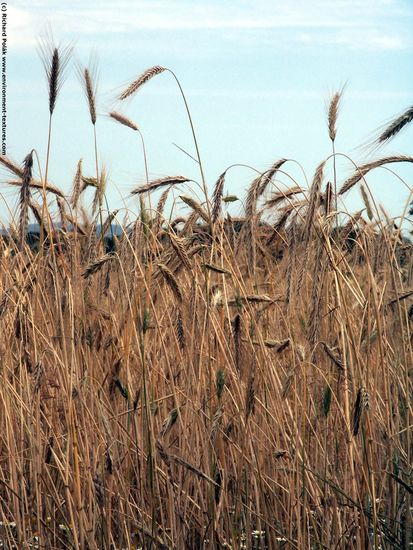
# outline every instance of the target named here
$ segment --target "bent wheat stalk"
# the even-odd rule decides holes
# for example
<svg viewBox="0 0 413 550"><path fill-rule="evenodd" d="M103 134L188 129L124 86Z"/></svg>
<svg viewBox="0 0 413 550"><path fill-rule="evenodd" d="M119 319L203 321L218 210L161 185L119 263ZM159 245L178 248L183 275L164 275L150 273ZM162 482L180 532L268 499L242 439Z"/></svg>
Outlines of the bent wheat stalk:
<svg viewBox="0 0 413 550"><path fill-rule="evenodd" d="M209 219L211 220L211 213L208 195L208 191L199 148L191 113L189 107L185 94L179 80L174 72L168 68L160 66L155 66L148 69L139 76L119 95L119 99L123 100L131 96L135 93L147 82L155 76L166 71L172 75L177 84L183 100L189 121L196 152L196 156L198 161L207 210ZM213 230L211 224L211 232Z"/></svg>
<svg viewBox="0 0 413 550"><path fill-rule="evenodd" d="M133 130L138 132L141 141L143 153L145 172L146 184L149 184L149 178L147 157L146 148L144 139L143 135L138 126L135 122L121 113L115 111L109 112L109 117L121 124Z"/></svg>

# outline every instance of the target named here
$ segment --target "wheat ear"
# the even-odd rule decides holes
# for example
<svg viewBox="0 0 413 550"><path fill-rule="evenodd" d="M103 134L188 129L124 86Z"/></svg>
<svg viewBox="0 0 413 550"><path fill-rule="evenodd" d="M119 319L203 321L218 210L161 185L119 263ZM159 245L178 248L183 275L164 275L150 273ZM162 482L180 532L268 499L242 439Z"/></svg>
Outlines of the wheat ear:
<svg viewBox="0 0 413 550"><path fill-rule="evenodd" d="M336 127L339 110L340 105L340 101L342 97L343 89L334 93L332 97L329 105L328 114L328 124L329 136L332 142L334 142L336 138L337 131L337 127Z"/></svg>
<svg viewBox="0 0 413 550"><path fill-rule="evenodd" d="M284 158L281 158L274 163L262 176L261 183L258 189L258 197L261 197L264 193L269 183L270 183L277 172L288 159Z"/></svg>
<svg viewBox="0 0 413 550"><path fill-rule="evenodd" d="M225 170L219 177L215 185L213 194L212 203L211 219L212 223L215 223L219 217L221 212L221 208L223 192L224 185L226 173Z"/></svg>
<svg viewBox="0 0 413 550"><path fill-rule="evenodd" d="M54 111L58 95L64 80L66 69L72 50L72 45L61 46L61 45L56 46L53 42L53 37L49 35L39 41L38 48L47 78L49 97L49 112L51 116Z"/></svg>
<svg viewBox="0 0 413 550"><path fill-rule="evenodd" d="M161 66L155 66L148 69L136 78L119 96L119 100L123 100L129 97L133 94L139 89L146 83L155 76L165 71L167 69Z"/></svg>
<svg viewBox="0 0 413 550"><path fill-rule="evenodd" d="M32 178L33 158L33 151L31 151L25 158L23 162L23 171L22 184L20 190L20 212L19 227L20 245L23 249L26 233L27 233L28 217L28 213L30 201L30 183Z"/></svg>
<svg viewBox="0 0 413 550"><path fill-rule="evenodd" d="M121 113L114 111L113 111L109 113L109 117L121 124L135 131L139 130L138 126L130 119Z"/></svg>
<svg viewBox="0 0 413 550"><path fill-rule="evenodd" d="M14 161L9 157L5 155L0 155L0 163L12 173L17 176L21 178L23 177L23 169Z"/></svg>
<svg viewBox="0 0 413 550"><path fill-rule="evenodd" d="M113 253L109 253L89 264L83 272L82 277L87 279L88 278L93 274L100 270L106 263L114 258L114 254Z"/></svg>
<svg viewBox="0 0 413 550"><path fill-rule="evenodd" d="M190 179L182 176L168 176L156 179L131 191L132 195L140 194L153 191L154 190L163 187L167 185L175 185L183 183L190 181Z"/></svg>
<svg viewBox="0 0 413 550"><path fill-rule="evenodd" d="M71 203L74 209L77 207L82 187L81 188L82 180L82 160L81 158L78 162L77 168L74 179L73 180L72 188Z"/></svg>
<svg viewBox="0 0 413 550"><path fill-rule="evenodd" d="M363 165L359 167L351 177L347 179L341 188L338 192L340 196L348 191L363 178L367 173L376 168L388 164L402 162L406 162L413 163L413 157L404 155L398 155L394 156L385 157L380 159Z"/></svg>
<svg viewBox="0 0 413 550"><path fill-rule="evenodd" d="M273 208L281 202L290 197L303 192L300 186L294 186L284 191L280 191L273 194L271 198L264 205L269 208Z"/></svg>
<svg viewBox="0 0 413 550"><path fill-rule="evenodd" d="M403 129L413 120L413 106L410 106L400 115L393 119L377 138L375 141L375 145L379 146L391 140Z"/></svg>

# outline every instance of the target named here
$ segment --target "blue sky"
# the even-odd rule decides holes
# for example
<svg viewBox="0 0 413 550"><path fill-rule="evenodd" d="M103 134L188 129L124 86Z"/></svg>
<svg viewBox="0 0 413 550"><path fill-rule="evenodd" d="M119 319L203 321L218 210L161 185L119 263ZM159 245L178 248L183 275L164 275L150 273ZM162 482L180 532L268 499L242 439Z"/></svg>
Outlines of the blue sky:
<svg viewBox="0 0 413 550"><path fill-rule="evenodd" d="M174 69L186 93L193 116L209 187L213 186L220 173L232 163L244 163L263 171L281 156L300 161L310 181L318 162L332 153L326 125L326 103L333 92L347 82L338 124L337 149L359 163L366 160L365 152L358 147L373 135L375 129L412 104L413 94L412 52L413 4L412 0L316 0L312 1L246 0L166 0L63 2L14 0L8 4L8 97L7 153L19 162L34 146L44 162L46 146L48 115L47 91L43 69L36 50L36 40L50 23L57 41L74 41L74 58L86 64L92 50L98 55L100 68L97 127L100 158L110 173L108 196L110 207L137 210L136 198L128 198L129 191L145 180L139 136L104 116L110 108L120 110L138 123L146 140L151 177L181 174L199 180L196 164L175 147L174 142L193 154L190 130L178 89L169 74L165 73L155 78L125 105L115 103L114 98L128 83L148 67L159 64ZM85 173L94 174L92 130L84 96L72 62L55 109L50 180L69 192L78 159L84 158ZM395 217L401 213L408 195L407 188L390 173L382 170L371 174L368 181L377 200ZM241 197L255 173L245 168L235 168L228 173L226 191ZM412 127L374 155L412 152ZM411 166L391 165L411 187L413 173ZM4 197L12 209L17 205L16 193L1 185ZM359 205L359 193L354 189L347 198L345 206L351 210ZM343 160L338 163L340 182L351 172L351 163ZM305 184L298 164L290 163L287 168L291 176ZM0 211L1 219L7 216L3 201ZM281 182L289 184L287 177L280 177ZM239 213L241 206L235 206L232 212Z"/></svg>

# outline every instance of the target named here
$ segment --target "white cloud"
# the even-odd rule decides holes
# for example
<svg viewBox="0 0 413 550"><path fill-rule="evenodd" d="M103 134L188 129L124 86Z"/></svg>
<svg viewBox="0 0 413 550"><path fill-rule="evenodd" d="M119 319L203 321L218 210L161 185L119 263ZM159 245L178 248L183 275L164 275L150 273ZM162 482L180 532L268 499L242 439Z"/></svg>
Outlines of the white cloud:
<svg viewBox="0 0 413 550"><path fill-rule="evenodd" d="M7 39L9 47L18 48L27 48L35 45L36 39L34 32L36 21L36 16L35 16L27 10L8 5L7 14Z"/></svg>
<svg viewBox="0 0 413 550"><path fill-rule="evenodd" d="M358 49L375 51L392 50L401 50L406 48L409 42L406 38L394 33L372 29L340 29L334 32L329 31L322 34L311 32L299 32L296 36L298 41L304 44L319 46L337 45L347 47L354 50Z"/></svg>
<svg viewBox="0 0 413 550"><path fill-rule="evenodd" d="M399 17L400 27L404 19L413 17L413 11L399 0L311 0L257 0L253 2L238 1L188 0L146 0L113 2L92 0L86 3L79 0L73 0L69 3L46 1L17 1L14 8L9 7L10 32L12 44L23 49L34 44L36 36L48 21L59 35L63 32L69 39L94 36L103 42L108 40L109 35L119 35L123 37L118 44L113 40L113 47L120 47L126 38L125 34L146 31L183 31L190 30L243 31L289 30L288 41L306 43L336 43L344 46L386 49L400 49L406 46L406 40L400 35L401 29L396 33L389 32L389 23Z"/></svg>

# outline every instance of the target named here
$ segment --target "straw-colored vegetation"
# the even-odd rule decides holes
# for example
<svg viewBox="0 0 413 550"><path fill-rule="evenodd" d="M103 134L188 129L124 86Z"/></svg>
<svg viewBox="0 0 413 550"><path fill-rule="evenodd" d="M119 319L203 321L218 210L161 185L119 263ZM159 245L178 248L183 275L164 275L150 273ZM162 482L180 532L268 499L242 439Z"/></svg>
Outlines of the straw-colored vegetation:
<svg viewBox="0 0 413 550"><path fill-rule="evenodd" d="M222 210L237 197L225 195L227 169L208 193L193 124L189 117L204 196L203 203L189 195L190 181L182 175L150 180L133 190L133 202L140 201L140 217L122 223L123 233L118 239L111 234L113 222L121 224L120 214L104 209L106 177L92 142L90 156L96 159L96 175L84 176L81 162L75 168L70 200L47 179L50 156L36 180L37 152L29 152L22 166L3 156L0 161L20 190L18 215L0 249L0 542L6 548L201 548L409 548L412 523L412 246L402 237L400 220L395 224L375 203L364 177L374 182L374 169L392 162L412 162L412 157L392 156L364 164L345 181L336 171L334 155L319 164L310 187L291 178L290 189L279 185L277 176L288 174L289 162L283 158L263 173L256 173L246 193L244 218L233 219ZM50 127L68 51L52 46L44 49L50 104ZM362 185L363 211L337 218L337 204L351 187ZM82 71L95 138L96 120L94 71ZM156 66L137 78L119 97L119 101L134 94L153 77L170 70ZM326 124L334 151L341 91L333 97ZM136 123L114 110L109 116L124 126L125 139L135 139ZM182 194L187 215L178 219L168 205L168 194ZM31 215L41 227L39 243L30 247L25 235ZM379 138L380 143L396 135L406 118L399 117ZM93 207L82 206L85 189L95 189ZM334 178L328 183L324 171L334 164Z"/></svg>

